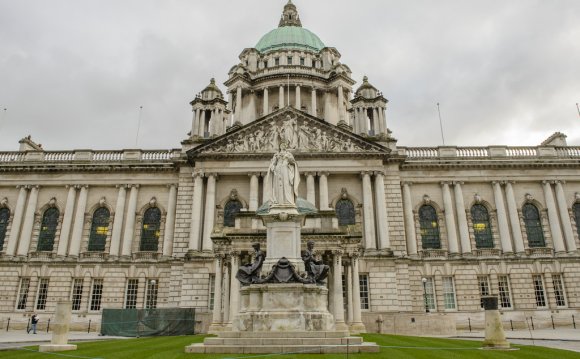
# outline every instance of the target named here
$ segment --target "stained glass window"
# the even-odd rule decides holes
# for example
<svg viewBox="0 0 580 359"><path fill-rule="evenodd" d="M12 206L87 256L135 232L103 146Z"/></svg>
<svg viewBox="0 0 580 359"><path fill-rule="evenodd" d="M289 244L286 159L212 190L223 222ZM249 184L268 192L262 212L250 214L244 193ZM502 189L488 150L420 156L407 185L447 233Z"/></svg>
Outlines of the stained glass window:
<svg viewBox="0 0 580 359"><path fill-rule="evenodd" d="M106 241L108 232L110 217L110 212L106 207L101 207L94 212L92 222L88 246L88 251L97 251L101 252L105 250Z"/></svg>
<svg viewBox="0 0 580 359"><path fill-rule="evenodd" d="M474 204L471 209L471 214L474 233L476 245L476 248L493 248L494 246L491 229L488 211L486 207L480 204Z"/></svg>
<svg viewBox="0 0 580 359"><path fill-rule="evenodd" d="M161 211L157 207L152 207L147 210L144 215L143 220L141 236L140 251L157 251L159 242L160 232Z"/></svg>
<svg viewBox="0 0 580 359"><path fill-rule="evenodd" d="M226 203L226 204L224 208L224 226L227 227L234 227L235 225L235 219L236 215L240 212L240 210L242 207L242 203L238 200L231 200Z"/></svg>
<svg viewBox="0 0 580 359"><path fill-rule="evenodd" d="M55 207L51 207L45 211L42 219L39 237L38 242L37 251L52 251L54 246L55 236L58 223L59 214L59 210Z"/></svg>
<svg viewBox="0 0 580 359"><path fill-rule="evenodd" d="M355 210L352 201L345 199L340 199L335 206L336 210L336 214L338 219L338 223L340 226L351 225L355 225Z"/></svg>
<svg viewBox="0 0 580 359"><path fill-rule="evenodd" d="M538 209L532 204L528 203L523 206L522 210L528 241L529 247L545 247L545 241Z"/></svg>
<svg viewBox="0 0 580 359"><path fill-rule="evenodd" d="M422 242L422 249L440 249L441 247L440 236L437 213L434 207L430 205L423 205L419 210L420 231Z"/></svg>
<svg viewBox="0 0 580 359"><path fill-rule="evenodd" d="M10 216L10 212L8 208L0 208L0 251L2 251L3 246L5 239L6 234L9 220Z"/></svg>

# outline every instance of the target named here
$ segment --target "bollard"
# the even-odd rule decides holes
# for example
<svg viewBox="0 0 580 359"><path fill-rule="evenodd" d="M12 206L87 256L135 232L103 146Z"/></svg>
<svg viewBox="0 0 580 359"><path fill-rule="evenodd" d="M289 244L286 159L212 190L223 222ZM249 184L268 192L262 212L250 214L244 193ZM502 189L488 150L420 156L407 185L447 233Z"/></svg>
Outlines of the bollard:
<svg viewBox="0 0 580 359"><path fill-rule="evenodd" d="M512 332L514 330L513 326L513 322L510 318L510 322L511 330Z"/></svg>
<svg viewBox="0 0 580 359"><path fill-rule="evenodd" d="M551 317L552 326L555 331L555 327L553 315Z"/></svg>
<svg viewBox="0 0 580 359"><path fill-rule="evenodd" d="M30 329L30 319L29 317L27 324L27 328L26 329L28 333Z"/></svg>
<svg viewBox="0 0 580 359"><path fill-rule="evenodd" d="M575 319L574 315L572 315L573 328L576 329L576 326Z"/></svg>
<svg viewBox="0 0 580 359"><path fill-rule="evenodd" d="M89 318L88 329L87 333L90 333L91 321Z"/></svg>
<svg viewBox="0 0 580 359"><path fill-rule="evenodd" d="M10 318L9 316L7 323L6 331L9 331L10 319Z"/></svg>
<svg viewBox="0 0 580 359"><path fill-rule="evenodd" d="M532 330L535 330L534 326L533 317L530 317L532 328Z"/></svg>
<svg viewBox="0 0 580 359"><path fill-rule="evenodd" d="M47 324L46 332L48 333L49 332L50 324L50 319L49 317Z"/></svg>
<svg viewBox="0 0 580 359"><path fill-rule="evenodd" d="M470 318L468 318L469 332L471 333L472 332L472 328L470 320Z"/></svg>

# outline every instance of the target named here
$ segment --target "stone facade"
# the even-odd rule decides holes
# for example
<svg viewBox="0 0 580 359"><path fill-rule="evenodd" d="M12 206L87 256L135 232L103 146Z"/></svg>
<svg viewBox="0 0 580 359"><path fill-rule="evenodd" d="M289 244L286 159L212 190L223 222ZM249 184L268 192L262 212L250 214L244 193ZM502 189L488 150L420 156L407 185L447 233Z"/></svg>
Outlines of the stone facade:
<svg viewBox="0 0 580 359"><path fill-rule="evenodd" d="M227 328L240 305L239 288L232 273L249 261L252 241L265 243L266 229L255 212L263 202L263 178L272 155L282 140L289 144L301 170L300 196L315 204L320 213L307 216L302 233L303 247L310 238L316 242L317 254L332 267L328 285L330 312L346 321L352 331L453 332L453 321L463 326L467 317L483 322L480 295L499 294L503 318L521 321L530 316L565 321L580 308L579 220L580 216L580 148L567 146L563 134L556 133L538 147L401 147L386 126L386 98L365 79L355 93L349 67L340 62L340 53L332 47L315 48L322 42L308 40L311 33L302 28L294 4L285 6L280 28L287 27L293 32L293 43L285 43L282 35L259 42L265 47L245 49L226 80L228 102L214 80L191 102L193 115L191 131L179 150L47 151L25 137L18 152L0 152L0 276L0 317L24 322L33 311L50 317L58 301L73 301L73 322L99 321L102 308L197 307L204 327ZM344 284L343 299L338 297L336 274ZM102 223L96 215L99 209L109 214Z"/></svg>

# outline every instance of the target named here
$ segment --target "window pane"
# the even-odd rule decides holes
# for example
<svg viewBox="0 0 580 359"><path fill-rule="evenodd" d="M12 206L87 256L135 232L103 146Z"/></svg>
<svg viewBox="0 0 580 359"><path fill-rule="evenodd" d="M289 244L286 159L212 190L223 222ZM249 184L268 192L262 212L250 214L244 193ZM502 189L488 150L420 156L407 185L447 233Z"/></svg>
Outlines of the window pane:
<svg viewBox="0 0 580 359"><path fill-rule="evenodd" d="M137 303L138 283L138 279L128 279L127 284L126 292L125 307L127 309L132 309L136 308Z"/></svg>
<svg viewBox="0 0 580 359"><path fill-rule="evenodd" d="M17 309L20 310L25 310L28 298L30 282L30 278L21 278L17 304Z"/></svg>
<svg viewBox="0 0 580 359"><path fill-rule="evenodd" d="M512 308L511 299L509 284L509 280L507 276L498 276L498 282L499 300L499 304L501 308Z"/></svg>
<svg viewBox="0 0 580 359"><path fill-rule="evenodd" d="M438 223L438 219L436 211L432 206L428 205L423 205L419 210L420 232L422 240L422 245L423 249L441 249L440 235Z"/></svg>
<svg viewBox="0 0 580 359"><path fill-rule="evenodd" d="M480 297L488 296L492 293L490 292L489 277L487 276L478 276L478 282ZM483 307L483 299L480 299L480 305L482 309Z"/></svg>
<svg viewBox="0 0 580 359"><path fill-rule="evenodd" d="M8 224L10 217L10 212L8 208L0 208L0 251L1 253L4 244L7 230Z"/></svg>
<svg viewBox="0 0 580 359"><path fill-rule="evenodd" d="M522 211L527 235L528 239L528 244L530 248L535 247L545 247L545 241L538 209L532 204L528 204L523 205Z"/></svg>
<svg viewBox="0 0 580 359"><path fill-rule="evenodd" d="M368 279L368 275L364 274L359 274L360 295L361 309L368 309L370 308L369 301L369 294Z"/></svg>
<svg viewBox="0 0 580 359"><path fill-rule="evenodd" d="M101 252L105 250L106 241L109 227L110 215L110 211L106 208L103 207L96 210L93 215L88 247L88 251L97 251Z"/></svg>
<svg viewBox="0 0 580 359"><path fill-rule="evenodd" d="M209 301L208 305L210 310L213 310L214 306L215 288L215 275L213 274L211 274L209 278Z"/></svg>
<svg viewBox="0 0 580 359"><path fill-rule="evenodd" d="M340 226L351 225L355 225L355 210L352 201L345 199L340 199L335 206L336 210L336 214L338 219L338 223Z"/></svg>
<svg viewBox="0 0 580 359"><path fill-rule="evenodd" d="M39 282L37 301L36 308L38 310L42 310L46 309L46 306L48 290L49 281L48 278L41 278Z"/></svg>
<svg viewBox="0 0 580 359"><path fill-rule="evenodd" d="M160 228L161 212L158 208L154 207L148 209L145 213L143 217L143 222L142 226L141 239L140 251L157 251L160 234Z"/></svg>
<svg viewBox="0 0 580 359"><path fill-rule="evenodd" d="M235 225L235 218L238 213L239 213L241 208L242 208L242 204L240 201L236 200L231 200L226 203L226 204L224 208L224 226L227 227L234 227Z"/></svg>
<svg viewBox="0 0 580 359"><path fill-rule="evenodd" d="M75 278L73 282L72 293L71 292L72 309L73 311L77 311L81 309L82 296L83 288L83 279L81 278Z"/></svg>
<svg viewBox="0 0 580 359"><path fill-rule="evenodd" d="M477 204L471 207L471 212L474 234L476 244L476 248L492 248L494 247L490 223L489 219L489 215L486 207L480 204Z"/></svg>
<svg viewBox="0 0 580 359"><path fill-rule="evenodd" d="M425 295L424 301L426 306L429 310L430 311L435 311L436 309L435 292L434 285L434 281L433 277L428 277L424 283L424 297Z"/></svg>
<svg viewBox="0 0 580 359"><path fill-rule="evenodd" d="M536 302L537 307L545 307L546 305L545 293L544 289L543 280L541 275L533 275L534 290Z"/></svg>
<svg viewBox="0 0 580 359"><path fill-rule="evenodd" d="M443 291L444 303L445 309L456 309L455 295L453 277L443 277Z"/></svg>
<svg viewBox="0 0 580 359"><path fill-rule="evenodd" d="M147 281L146 295L145 306L146 309L154 309L157 307L158 289L158 281L154 279L152 279Z"/></svg>
<svg viewBox="0 0 580 359"><path fill-rule="evenodd" d="M46 210L43 216L40 231L37 248L37 251L52 251L53 249L56 231L58 223L59 214L59 210L53 207Z"/></svg>
<svg viewBox="0 0 580 359"><path fill-rule="evenodd" d="M97 311L101 309L101 305L103 288L103 279L94 279L93 281L90 308L91 311Z"/></svg>
<svg viewBox="0 0 580 359"><path fill-rule="evenodd" d="M556 305L560 307L566 306L566 300L563 280L561 274L553 274L552 277L553 284L555 297L556 301Z"/></svg>

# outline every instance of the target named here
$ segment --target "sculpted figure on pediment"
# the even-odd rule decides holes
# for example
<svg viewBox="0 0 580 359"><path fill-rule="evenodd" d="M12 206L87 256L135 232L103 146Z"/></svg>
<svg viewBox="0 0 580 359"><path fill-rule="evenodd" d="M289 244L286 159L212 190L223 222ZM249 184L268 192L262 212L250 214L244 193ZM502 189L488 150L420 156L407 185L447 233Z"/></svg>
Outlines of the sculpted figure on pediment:
<svg viewBox="0 0 580 359"><path fill-rule="evenodd" d="M289 205L295 206L298 195L298 189L300 178L297 164L292 154L287 151L287 146L286 142L282 142L279 150L272 158L264 183L266 200L272 204Z"/></svg>

